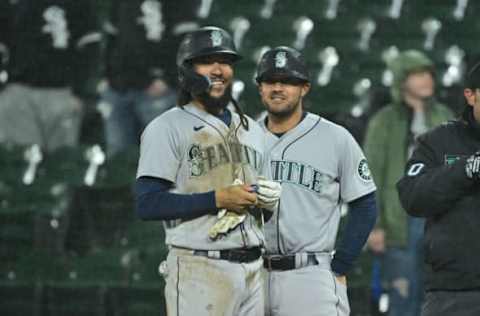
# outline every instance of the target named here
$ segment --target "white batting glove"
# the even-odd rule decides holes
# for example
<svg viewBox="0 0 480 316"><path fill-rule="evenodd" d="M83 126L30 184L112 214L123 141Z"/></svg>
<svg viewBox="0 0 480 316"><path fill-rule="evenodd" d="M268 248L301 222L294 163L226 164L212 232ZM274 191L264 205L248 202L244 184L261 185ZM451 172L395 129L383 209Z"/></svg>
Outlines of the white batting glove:
<svg viewBox="0 0 480 316"><path fill-rule="evenodd" d="M273 211L278 205L281 193L281 187L280 183L273 181L260 178L257 182L258 187L257 192L258 206Z"/></svg>
<svg viewBox="0 0 480 316"><path fill-rule="evenodd" d="M232 230L236 228L239 225L245 220L246 216L245 214L241 214L225 209L221 209L217 214L217 220L215 224L209 229L208 233L210 240L215 240L224 236L228 234ZM232 185L240 185L244 184L242 180L237 178L234 181Z"/></svg>

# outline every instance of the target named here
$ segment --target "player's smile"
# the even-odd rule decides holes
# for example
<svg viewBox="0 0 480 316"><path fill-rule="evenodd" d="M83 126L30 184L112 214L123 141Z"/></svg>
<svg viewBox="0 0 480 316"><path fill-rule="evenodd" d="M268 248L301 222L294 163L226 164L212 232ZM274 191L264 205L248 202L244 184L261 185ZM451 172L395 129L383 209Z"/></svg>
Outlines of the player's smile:
<svg viewBox="0 0 480 316"><path fill-rule="evenodd" d="M288 85L276 82L277 83L262 83L260 90L261 95L264 102L271 111L276 112L291 111L299 102L301 98L301 87L292 85Z"/></svg>
<svg viewBox="0 0 480 316"><path fill-rule="evenodd" d="M216 98L223 96L228 87L231 83L233 76L233 71L232 64L231 60L224 56L220 55L212 55L207 57L201 58L194 62L196 72L200 74L208 77L212 83L210 91L210 96Z"/></svg>
<svg viewBox="0 0 480 316"><path fill-rule="evenodd" d="M267 101L271 109L274 108L278 110L281 110L287 107L290 107L288 106L291 102L287 97L278 95L273 95L269 97Z"/></svg>
<svg viewBox="0 0 480 316"><path fill-rule="evenodd" d="M224 92L227 86L227 84L226 80L222 77L210 77L211 83L211 92L214 92L214 94L218 94L223 95Z"/></svg>
<svg viewBox="0 0 480 316"><path fill-rule="evenodd" d="M270 94L270 99L273 101L283 101L287 99L287 97L283 94L275 93L275 92Z"/></svg>
<svg viewBox="0 0 480 316"><path fill-rule="evenodd" d="M211 82L210 95L211 97L216 98L222 97L225 93L230 83L226 80L221 78L213 78L215 79L210 78Z"/></svg>
<svg viewBox="0 0 480 316"><path fill-rule="evenodd" d="M212 86L223 86L225 84L225 80L221 78L210 78L212 83Z"/></svg>

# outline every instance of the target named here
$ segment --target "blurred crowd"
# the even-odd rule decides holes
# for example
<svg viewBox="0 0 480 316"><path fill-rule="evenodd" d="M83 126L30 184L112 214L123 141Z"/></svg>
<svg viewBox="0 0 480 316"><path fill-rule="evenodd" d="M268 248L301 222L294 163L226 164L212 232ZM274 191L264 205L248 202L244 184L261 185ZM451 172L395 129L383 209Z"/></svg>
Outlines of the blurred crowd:
<svg viewBox="0 0 480 316"><path fill-rule="evenodd" d="M137 144L140 131L151 119L175 103L175 85L176 81L175 50L181 35L196 26L194 21L196 8L191 1L160 2L152 0L104 1L7 0L0 3L0 51L2 71L1 79L2 91L0 95L0 142L8 142L16 144L38 144L44 150L51 151L63 146L74 146L84 138L97 137L93 141L104 141L109 155ZM92 127L104 129L102 133L89 131ZM95 123L96 115L101 118L101 124L91 125Z"/></svg>

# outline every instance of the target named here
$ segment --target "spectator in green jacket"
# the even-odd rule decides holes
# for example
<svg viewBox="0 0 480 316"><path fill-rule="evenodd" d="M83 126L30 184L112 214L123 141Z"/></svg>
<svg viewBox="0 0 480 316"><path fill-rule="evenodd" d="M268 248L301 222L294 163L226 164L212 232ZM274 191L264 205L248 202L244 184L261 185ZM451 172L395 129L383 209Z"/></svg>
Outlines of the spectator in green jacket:
<svg viewBox="0 0 480 316"><path fill-rule="evenodd" d="M402 209L395 186L402 173L407 160L411 154L415 140L421 134L453 117L452 111L435 100L435 71L433 62L420 51L408 50L400 53L388 66L395 76L391 89L392 103L384 107L372 117L368 125L364 143L364 150L370 165L371 171L378 188L377 195L379 218L377 225L369 238L369 246L375 253L384 254L382 269L390 300L388 316L419 316L423 296L422 279L422 257L423 219L411 217Z"/></svg>

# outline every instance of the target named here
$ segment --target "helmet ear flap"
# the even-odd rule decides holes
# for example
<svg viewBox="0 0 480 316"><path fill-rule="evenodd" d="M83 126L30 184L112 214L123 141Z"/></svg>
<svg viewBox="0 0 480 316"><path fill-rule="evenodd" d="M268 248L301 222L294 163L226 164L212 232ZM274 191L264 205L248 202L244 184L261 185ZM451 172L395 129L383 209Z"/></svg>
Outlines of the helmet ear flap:
<svg viewBox="0 0 480 316"><path fill-rule="evenodd" d="M197 73L190 67L183 65L178 68L178 79L180 87L185 90L190 92L193 96L198 95L205 92L210 90L211 85L211 81L207 76L201 75Z"/></svg>

